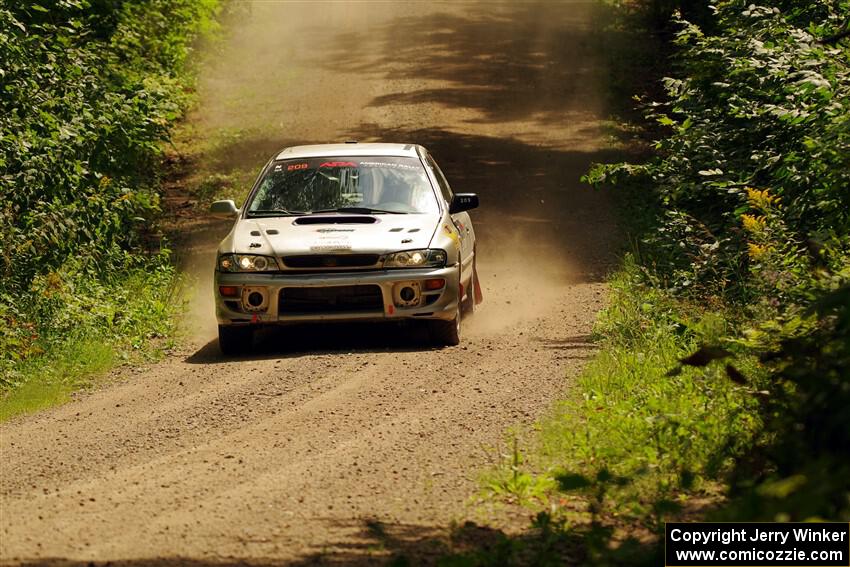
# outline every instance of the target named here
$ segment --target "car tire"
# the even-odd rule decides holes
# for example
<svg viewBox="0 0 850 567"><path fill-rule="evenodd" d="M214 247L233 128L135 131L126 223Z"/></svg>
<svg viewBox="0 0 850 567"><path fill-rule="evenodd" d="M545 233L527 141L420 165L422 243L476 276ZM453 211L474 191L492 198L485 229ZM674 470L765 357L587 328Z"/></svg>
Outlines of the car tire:
<svg viewBox="0 0 850 567"><path fill-rule="evenodd" d="M461 311L459 307L454 318L450 321L440 320L436 320L430 321L430 335L435 344L442 346L455 346L460 343Z"/></svg>
<svg viewBox="0 0 850 567"><path fill-rule="evenodd" d="M219 344L221 352L226 356L234 356L245 353L251 348L253 341L253 328L249 327L225 326L219 325L218 330Z"/></svg>

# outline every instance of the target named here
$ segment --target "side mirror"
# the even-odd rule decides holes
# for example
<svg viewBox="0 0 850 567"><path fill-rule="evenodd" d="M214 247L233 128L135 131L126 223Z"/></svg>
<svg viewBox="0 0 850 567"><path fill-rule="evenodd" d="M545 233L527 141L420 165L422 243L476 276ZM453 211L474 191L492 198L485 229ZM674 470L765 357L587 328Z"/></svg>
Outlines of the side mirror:
<svg viewBox="0 0 850 567"><path fill-rule="evenodd" d="M449 213L453 214L477 208L479 205L479 199L476 193L459 193L454 195L449 208Z"/></svg>
<svg viewBox="0 0 850 567"><path fill-rule="evenodd" d="M238 210L233 200L220 200L212 203L210 207L210 212L212 216L219 218L231 218L237 216Z"/></svg>

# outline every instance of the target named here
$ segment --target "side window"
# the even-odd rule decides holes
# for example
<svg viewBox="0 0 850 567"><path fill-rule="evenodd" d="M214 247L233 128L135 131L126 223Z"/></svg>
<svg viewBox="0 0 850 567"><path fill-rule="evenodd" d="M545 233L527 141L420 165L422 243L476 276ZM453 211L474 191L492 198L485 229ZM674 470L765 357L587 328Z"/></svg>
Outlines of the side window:
<svg viewBox="0 0 850 567"><path fill-rule="evenodd" d="M444 175L431 156L427 155L427 162L434 174L444 199L447 203L451 203L453 196L451 189Z"/></svg>

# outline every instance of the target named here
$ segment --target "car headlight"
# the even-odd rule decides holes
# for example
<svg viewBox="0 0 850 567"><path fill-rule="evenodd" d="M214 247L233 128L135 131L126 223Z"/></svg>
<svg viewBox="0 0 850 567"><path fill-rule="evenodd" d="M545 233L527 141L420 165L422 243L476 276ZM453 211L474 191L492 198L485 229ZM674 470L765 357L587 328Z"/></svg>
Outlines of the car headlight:
<svg viewBox="0 0 850 567"><path fill-rule="evenodd" d="M228 254L224 254L219 256L217 265L219 270L223 272L250 272L279 271L278 263L274 257L258 255Z"/></svg>
<svg viewBox="0 0 850 567"><path fill-rule="evenodd" d="M385 259L384 264L384 268L407 268L430 267L444 267L446 264L447 255L445 251L440 249L419 249L417 250L409 250L388 254Z"/></svg>

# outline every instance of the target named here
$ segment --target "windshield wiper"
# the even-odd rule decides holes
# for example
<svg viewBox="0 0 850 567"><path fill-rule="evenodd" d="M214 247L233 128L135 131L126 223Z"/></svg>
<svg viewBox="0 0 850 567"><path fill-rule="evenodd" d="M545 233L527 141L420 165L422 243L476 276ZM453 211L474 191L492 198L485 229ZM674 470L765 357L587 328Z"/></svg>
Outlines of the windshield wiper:
<svg viewBox="0 0 850 567"><path fill-rule="evenodd" d="M267 217L282 216L303 215L308 214L302 211L294 211L279 209L281 210L259 210L249 211L247 215L249 217Z"/></svg>
<svg viewBox="0 0 850 567"><path fill-rule="evenodd" d="M358 214L408 214L407 212L387 210L367 207L341 207L337 208L324 209L311 211L311 214L336 212Z"/></svg>

